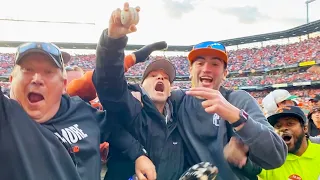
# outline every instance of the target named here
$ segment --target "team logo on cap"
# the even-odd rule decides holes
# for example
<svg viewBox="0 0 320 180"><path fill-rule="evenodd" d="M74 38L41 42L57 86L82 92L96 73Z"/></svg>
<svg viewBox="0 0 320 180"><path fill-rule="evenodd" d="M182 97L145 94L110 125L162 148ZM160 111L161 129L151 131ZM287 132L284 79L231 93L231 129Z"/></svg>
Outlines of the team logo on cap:
<svg viewBox="0 0 320 180"><path fill-rule="evenodd" d="M282 108L278 108L277 113L281 113L285 110L291 110L291 107L280 107Z"/></svg>

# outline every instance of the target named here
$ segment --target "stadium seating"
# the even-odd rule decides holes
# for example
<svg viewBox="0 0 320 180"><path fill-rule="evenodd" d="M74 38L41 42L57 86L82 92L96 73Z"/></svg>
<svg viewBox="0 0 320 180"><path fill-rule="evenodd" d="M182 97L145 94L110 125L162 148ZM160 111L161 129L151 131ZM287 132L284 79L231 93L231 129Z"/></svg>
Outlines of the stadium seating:
<svg viewBox="0 0 320 180"><path fill-rule="evenodd" d="M286 73L283 71L273 71L268 74L268 69L280 68L285 67L299 63L312 60L320 62L320 37L316 37L296 43L284 45L273 45L260 48L242 49L228 51L229 58L228 69L234 75L227 79L224 86L229 87L254 86L269 85L291 82L308 81L320 81L320 76L304 71ZM73 55L69 65L76 65L86 70L84 71L93 69L95 65L95 55ZM189 63L185 56L170 56L166 58L173 62L176 67L178 76L187 78L189 75ZM0 76L7 76L11 73L13 65L14 54L0 53ZM148 62L137 64L131 68L129 70L126 74L127 77L132 77L141 76L146 66L150 61L164 57L158 56L151 56ZM186 80L184 81L176 81L174 85L184 89L190 88L190 82ZM252 95L257 98L266 96L267 91L260 91L252 93ZM265 71L266 73L251 75L240 75L244 72L255 72L258 71ZM298 95L302 93L302 96L308 96L299 90L293 93ZM8 88L8 83L0 83L3 88ZM132 80L137 81L136 79L130 79Z"/></svg>

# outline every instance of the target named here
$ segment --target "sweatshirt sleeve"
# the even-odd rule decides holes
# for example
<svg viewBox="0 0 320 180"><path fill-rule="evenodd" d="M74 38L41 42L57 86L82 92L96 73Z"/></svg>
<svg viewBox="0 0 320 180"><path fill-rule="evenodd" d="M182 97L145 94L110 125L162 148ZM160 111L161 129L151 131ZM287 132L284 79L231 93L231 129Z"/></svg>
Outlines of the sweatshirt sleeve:
<svg viewBox="0 0 320 180"><path fill-rule="evenodd" d="M93 71L87 71L81 78L72 80L67 86L67 94L69 94L71 96L78 96L82 99L87 102L94 100L97 96L96 94L96 90L92 81ZM131 54L125 56L124 64L125 72L127 72L127 70L135 64L135 60L133 58Z"/></svg>
<svg viewBox="0 0 320 180"><path fill-rule="evenodd" d="M136 61L134 59L131 54L127 55L126 54L124 61L124 71L127 72L128 71L130 67L134 66Z"/></svg>
<svg viewBox="0 0 320 180"><path fill-rule="evenodd" d="M287 154L287 147L285 143L280 136L275 133L273 128L268 122L255 99L251 95L244 91L239 90L231 93L229 97L229 102L240 109L242 109L248 113L249 117L248 121L244 125L240 130L235 132L242 140L246 144L249 146L249 157L253 162L259 166L264 169L272 169L280 167L285 161ZM268 154L272 155L272 157L266 155Z"/></svg>
<svg viewBox="0 0 320 180"><path fill-rule="evenodd" d="M71 96L78 96L85 101L88 102L96 98L96 90L92 81L92 79L93 71L87 71L81 78L72 80L67 86L67 94L69 94Z"/></svg>
<svg viewBox="0 0 320 180"><path fill-rule="evenodd" d="M134 98L128 88L127 82L124 73L124 49L127 43L128 38L124 37L119 39L115 39L109 38L107 34L107 29L102 34L99 42L97 47L96 56L96 68L93 75L92 79L98 94L99 99L105 110L113 112L119 113L123 116L128 118L119 118L122 120L133 120L141 111L142 107L139 101Z"/></svg>
<svg viewBox="0 0 320 180"><path fill-rule="evenodd" d="M320 144L320 136L313 137L311 136L310 135L309 139L312 143L319 144Z"/></svg>
<svg viewBox="0 0 320 180"><path fill-rule="evenodd" d="M93 74L92 80L96 89L100 101L107 113L112 127L120 127L116 124L129 124L134 121L141 111L142 107L139 101L134 98L128 88L128 84L124 75L124 49L127 43L127 37L116 39L109 38L107 35L107 30L104 30L101 36L97 47L96 58L96 68ZM110 137L110 146L114 145L133 160L140 156L142 151L140 143L127 131L122 126L116 134ZM135 128L133 125L131 128ZM113 129L111 132L115 132Z"/></svg>

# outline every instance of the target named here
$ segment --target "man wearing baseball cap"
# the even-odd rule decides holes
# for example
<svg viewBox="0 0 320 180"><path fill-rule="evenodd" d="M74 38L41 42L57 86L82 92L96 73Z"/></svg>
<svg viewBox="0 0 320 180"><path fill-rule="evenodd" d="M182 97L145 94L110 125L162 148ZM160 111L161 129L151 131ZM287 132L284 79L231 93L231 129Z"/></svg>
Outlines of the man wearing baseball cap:
<svg viewBox="0 0 320 180"><path fill-rule="evenodd" d="M100 179L100 155L99 151L100 135L108 136L109 127L106 123L106 114L103 112L99 112L77 97L71 98L64 94L67 81L66 74L64 67L63 55L58 47L51 43L39 42L32 42L20 45L17 49L14 68L10 77L11 84L10 95L11 100L3 96L0 91L0 157L1 161L7 164L0 169L0 179L8 179L17 180L24 179L28 180L57 179L92 180L96 180Z"/></svg>
<svg viewBox="0 0 320 180"><path fill-rule="evenodd" d="M283 106L291 106L296 105L298 104L294 101L299 97L295 95L291 95L287 90L283 89L277 89L270 93L272 93L276 103L280 108L283 104Z"/></svg>
<svg viewBox="0 0 320 180"><path fill-rule="evenodd" d="M140 142L147 152L149 157L157 168L157 179L175 179L182 173L183 167L183 147L181 138L176 127L178 122L173 117L173 110L171 102L167 100L171 91L171 86L176 75L176 70L172 63L164 59L159 59L150 63L146 68L142 77L141 84L129 84L127 93L131 97L127 101L126 109L119 112L119 117L132 120L129 124L125 124L126 129ZM120 144L120 143L124 137L120 130L112 132L110 140L111 147L110 152L110 157L107 164L108 170L105 179L128 179L134 172L134 166L132 162L138 157L129 156L135 152L127 152L130 159L126 158L117 148L112 148L112 143ZM111 102L106 106L103 104L107 111L113 111L109 108L113 103L113 107L117 107L118 111L121 107L120 101L125 101L120 99L117 103ZM141 103L132 96L131 91L140 92L142 96L141 99ZM150 127L145 131L142 124L149 124ZM111 85L121 81L117 79L113 79L114 82L110 83ZM166 139L166 135L167 127L170 132L168 135L168 139ZM121 168L126 170L120 171L117 169ZM96 89L98 93L99 84ZM107 94L101 97L106 98ZM174 147L171 145L177 143ZM135 129L135 131L129 130L131 129Z"/></svg>
<svg viewBox="0 0 320 180"><path fill-rule="evenodd" d="M289 153L284 164L280 167L275 169L269 170L264 170L258 175L264 180L287 179L291 180L318 179L320 178L320 158L319 154L320 150L320 145L312 143L308 138L308 134L307 121L306 117L304 113L299 107L293 106L287 106L279 109L275 114L268 117L269 123L274 127L277 132L283 139L287 145Z"/></svg>
<svg viewBox="0 0 320 180"><path fill-rule="evenodd" d="M320 104L319 105L320 98L320 94L318 94L316 95L308 100L310 101L308 102L311 102L311 105L314 106L319 106Z"/></svg>
<svg viewBox="0 0 320 180"><path fill-rule="evenodd" d="M103 31L97 49L96 67L92 79L101 103L108 113L115 113L115 118L120 125L131 133L145 149L145 154L139 155L132 155L130 151L122 152L132 160L130 166L122 166L117 169L108 166L107 179L114 179L125 180L134 174L134 160L142 158L150 158L156 167L141 168L145 171L136 172L136 176L141 180L147 179L150 180L156 179L171 180L177 180L183 172L184 168L184 152L182 140L177 128L177 122L173 115L173 110L172 103L167 99L171 94L171 85L175 77L175 69L172 63L163 58L150 63L147 67L144 73L141 84L128 84L124 75L124 49L127 44L128 39L126 35L136 28L133 24L129 27L122 25L120 20L119 11L114 11L114 16L110 20L110 25L108 29ZM109 143L111 148L114 142L118 142L127 141L118 134L122 132L117 129L113 130ZM141 93L141 99L142 105L131 93L131 91L137 91ZM126 2L124 9L128 10L128 5ZM110 152L110 157L112 158L114 152ZM156 174L149 169L157 170ZM110 167L114 170L109 171ZM123 177L124 174L129 177ZM135 17L139 17L137 13ZM113 162L117 162L116 158Z"/></svg>
<svg viewBox="0 0 320 180"><path fill-rule="evenodd" d="M314 106L310 112L309 112L307 117L308 119L308 129L310 136L319 136L320 138L320 107Z"/></svg>
<svg viewBox="0 0 320 180"><path fill-rule="evenodd" d="M188 56L190 67L190 75L192 84L192 88L188 91L178 90L172 92L171 98L174 103L179 122L179 129L183 139L190 154L188 161L189 165L195 164L201 162L209 162L217 166L219 170L218 179L230 179L234 180L241 179L251 179L247 175L241 172L238 167L243 167L246 163L248 158L256 164L267 169L276 168L282 165L285 159L287 153L286 146L283 141L273 130L272 126L270 126L255 99L245 91L239 90L231 91L222 87L222 83L226 80L228 60L227 52L225 46L219 42L207 41L194 45ZM239 161L228 160L224 158L223 150L230 140L231 136L237 137L237 141L240 141L250 148L239 149L240 155ZM273 158L266 157L265 154L274 154ZM254 150L259 148L259 152Z"/></svg>
<svg viewBox="0 0 320 180"><path fill-rule="evenodd" d="M298 105L297 101L295 100L299 97L295 95L291 95L287 90L283 89L276 89L268 94L262 101L263 110L265 113L267 117L275 113L279 107L290 106L294 106Z"/></svg>

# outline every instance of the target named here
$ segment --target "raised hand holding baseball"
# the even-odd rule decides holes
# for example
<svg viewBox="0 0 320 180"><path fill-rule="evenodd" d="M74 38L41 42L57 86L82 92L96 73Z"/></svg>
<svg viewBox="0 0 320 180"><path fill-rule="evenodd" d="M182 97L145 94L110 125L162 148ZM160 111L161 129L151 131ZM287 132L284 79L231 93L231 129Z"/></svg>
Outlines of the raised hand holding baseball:
<svg viewBox="0 0 320 180"><path fill-rule="evenodd" d="M139 15L140 7L133 8L129 6L129 3L125 2L122 10L119 8L113 11L109 21L108 36L112 38L117 39L122 37L130 33L137 31L136 25L139 23Z"/></svg>

